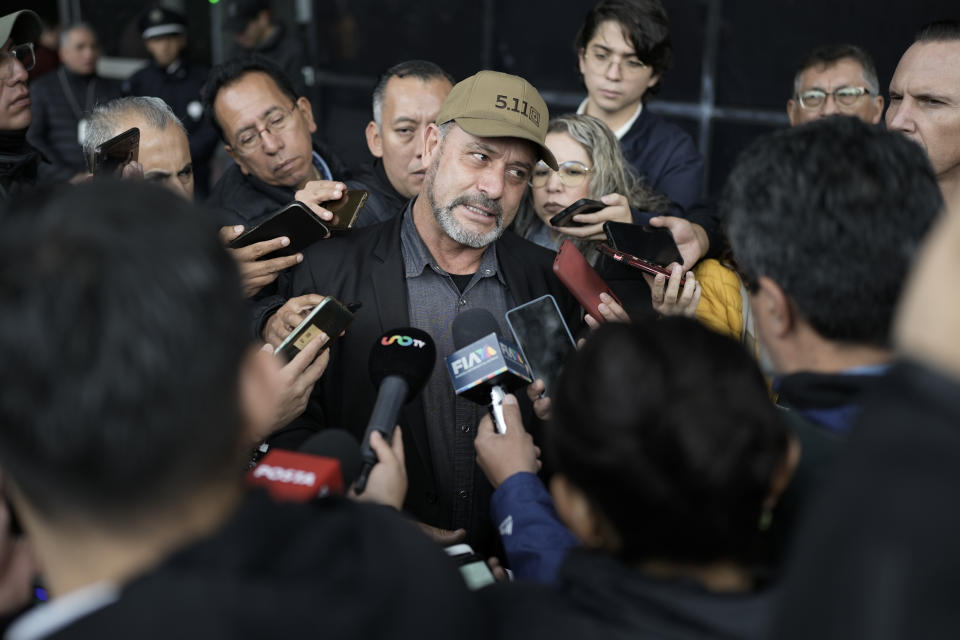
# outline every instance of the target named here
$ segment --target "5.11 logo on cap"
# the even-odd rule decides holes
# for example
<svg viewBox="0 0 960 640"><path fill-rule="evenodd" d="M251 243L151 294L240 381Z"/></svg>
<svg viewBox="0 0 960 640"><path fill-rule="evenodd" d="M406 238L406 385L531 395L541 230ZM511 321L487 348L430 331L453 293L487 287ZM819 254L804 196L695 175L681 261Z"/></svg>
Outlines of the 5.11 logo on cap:
<svg viewBox="0 0 960 640"><path fill-rule="evenodd" d="M496 95L495 108L502 109L519 113L525 116L538 127L540 126L540 113L532 106L528 105L527 101L522 101L515 97L511 98L502 94ZM512 100L512 107L509 105Z"/></svg>

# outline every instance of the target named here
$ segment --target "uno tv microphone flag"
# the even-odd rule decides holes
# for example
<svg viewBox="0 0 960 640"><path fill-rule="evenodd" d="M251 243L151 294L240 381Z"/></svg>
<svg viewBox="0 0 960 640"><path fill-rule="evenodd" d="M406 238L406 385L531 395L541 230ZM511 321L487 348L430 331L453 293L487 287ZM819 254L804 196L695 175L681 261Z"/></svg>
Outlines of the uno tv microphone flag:
<svg viewBox="0 0 960 640"><path fill-rule="evenodd" d="M361 455L363 464L354 488L357 494L363 493L371 470L378 460L370 445L370 437L373 431L380 431L386 442L390 442L402 406L414 398L426 383L433 369L436 357L434 341L428 333L417 328L405 327L387 331L374 344L370 354L369 367L372 382L378 389L378 395L363 439Z"/></svg>
<svg viewBox="0 0 960 640"><path fill-rule="evenodd" d="M502 403L504 395L532 382L528 366L518 348L511 343L499 337L497 324L491 313L485 309L470 309L458 315L453 321L452 330L456 351L445 358L455 393L481 405L489 405L497 433L506 434L506 426L503 415Z"/></svg>

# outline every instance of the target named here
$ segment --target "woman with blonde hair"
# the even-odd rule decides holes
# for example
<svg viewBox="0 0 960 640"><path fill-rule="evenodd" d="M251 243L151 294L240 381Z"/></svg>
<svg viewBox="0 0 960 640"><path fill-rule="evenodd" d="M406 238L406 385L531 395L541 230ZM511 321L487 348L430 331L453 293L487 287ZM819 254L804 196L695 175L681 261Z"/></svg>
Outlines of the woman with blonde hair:
<svg viewBox="0 0 960 640"><path fill-rule="evenodd" d="M559 162L559 170L555 172L541 162L533 170L530 189L514 223L514 232L544 247L556 250L565 239L570 238L616 293L629 314L649 315L651 306L659 313L693 315L700 297L700 287L690 272L681 291L678 280L669 287L664 276L641 278L643 272L602 257L596 247L597 243L606 241L603 225L607 221L627 223L645 222L654 217L668 214L672 205L669 199L647 187L624 157L616 138L606 125L593 116L570 114L551 119L545 143ZM550 226L549 219L581 198L599 200L606 206L598 212L574 216L574 221L583 226Z"/></svg>

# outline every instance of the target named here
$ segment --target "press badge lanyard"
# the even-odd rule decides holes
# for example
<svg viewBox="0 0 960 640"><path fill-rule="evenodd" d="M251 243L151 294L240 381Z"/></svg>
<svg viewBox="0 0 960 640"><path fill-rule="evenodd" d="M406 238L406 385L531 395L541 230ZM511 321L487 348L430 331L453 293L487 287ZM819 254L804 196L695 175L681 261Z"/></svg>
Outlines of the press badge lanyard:
<svg viewBox="0 0 960 640"><path fill-rule="evenodd" d="M92 78L88 84L86 99L83 112L66 78L64 68L60 67L57 72L58 78L63 91L78 122L77 139L78 143L82 144L85 136L87 121L82 117L84 112L89 109L94 99L94 95L96 78Z"/></svg>

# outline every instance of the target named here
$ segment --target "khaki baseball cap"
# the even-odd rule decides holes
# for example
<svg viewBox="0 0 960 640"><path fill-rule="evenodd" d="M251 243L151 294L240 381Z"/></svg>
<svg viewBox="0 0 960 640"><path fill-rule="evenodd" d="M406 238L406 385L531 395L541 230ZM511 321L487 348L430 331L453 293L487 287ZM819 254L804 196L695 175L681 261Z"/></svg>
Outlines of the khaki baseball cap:
<svg viewBox="0 0 960 640"><path fill-rule="evenodd" d="M521 77L494 71L484 70L456 84L445 100L436 119L438 126L454 120L466 132L479 137L513 137L528 140L537 145L540 159L553 169L558 170L557 160L545 145L549 114L546 104L535 87Z"/></svg>
<svg viewBox="0 0 960 640"><path fill-rule="evenodd" d="M41 23L37 14L29 10L22 10L0 17L0 48L6 42L8 38L12 39L14 45L37 42L42 29Z"/></svg>

